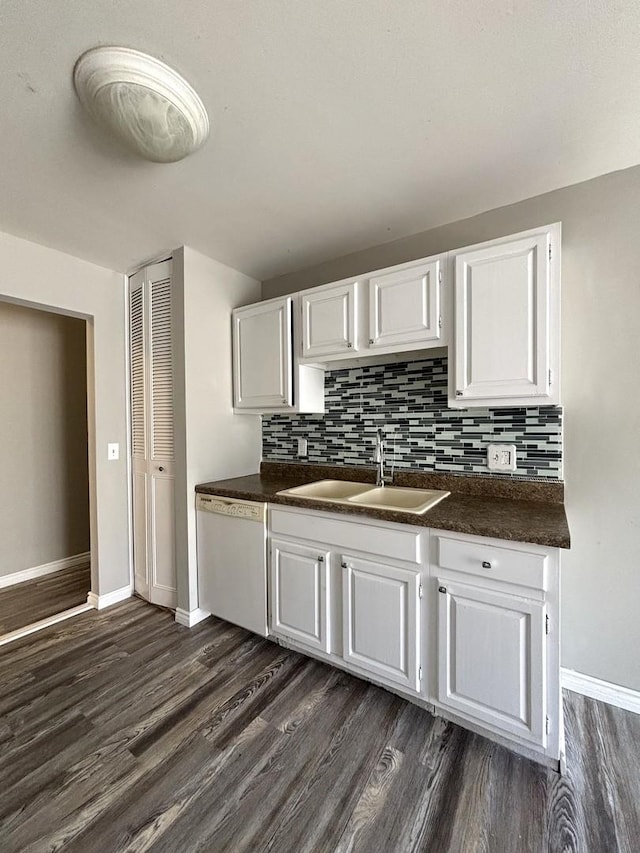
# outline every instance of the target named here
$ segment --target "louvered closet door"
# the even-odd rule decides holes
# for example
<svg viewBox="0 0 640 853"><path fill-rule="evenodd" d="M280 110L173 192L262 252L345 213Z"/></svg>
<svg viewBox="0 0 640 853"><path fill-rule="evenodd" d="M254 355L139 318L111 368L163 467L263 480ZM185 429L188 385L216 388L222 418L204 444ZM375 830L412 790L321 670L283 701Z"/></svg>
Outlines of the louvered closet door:
<svg viewBox="0 0 640 853"><path fill-rule="evenodd" d="M133 549L135 590L145 598L149 598L148 535L149 521L147 511L148 500L147 487L148 477L146 427L146 389L145 318L145 271L143 270L130 277L130 366L132 455Z"/></svg>
<svg viewBox="0 0 640 853"><path fill-rule="evenodd" d="M176 607L175 508L175 469L173 379L171 260L148 267L130 278L131 366L131 396L133 471L133 509L135 584L136 591L154 603L170 607Z"/></svg>
<svg viewBox="0 0 640 853"><path fill-rule="evenodd" d="M149 383L150 411L148 436L150 448L149 468L150 532L151 557L150 601L169 607L176 607L175 509L175 472L172 337L172 307L171 262L167 261L148 268L147 277L150 296L150 360Z"/></svg>

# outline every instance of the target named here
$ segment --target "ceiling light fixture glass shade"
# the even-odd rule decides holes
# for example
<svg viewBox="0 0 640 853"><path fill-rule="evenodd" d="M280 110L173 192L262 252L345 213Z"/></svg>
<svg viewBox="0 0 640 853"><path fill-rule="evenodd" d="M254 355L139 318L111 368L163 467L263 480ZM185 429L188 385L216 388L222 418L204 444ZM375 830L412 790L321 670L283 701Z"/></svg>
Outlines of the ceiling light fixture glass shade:
<svg viewBox="0 0 640 853"><path fill-rule="evenodd" d="M112 131L130 150L153 162L174 162L182 159L200 147L209 135L209 119L203 103L193 88L178 73L162 62L146 54L131 49L119 47L99 47L88 51L79 58L74 69L74 84L79 99L92 118Z"/></svg>

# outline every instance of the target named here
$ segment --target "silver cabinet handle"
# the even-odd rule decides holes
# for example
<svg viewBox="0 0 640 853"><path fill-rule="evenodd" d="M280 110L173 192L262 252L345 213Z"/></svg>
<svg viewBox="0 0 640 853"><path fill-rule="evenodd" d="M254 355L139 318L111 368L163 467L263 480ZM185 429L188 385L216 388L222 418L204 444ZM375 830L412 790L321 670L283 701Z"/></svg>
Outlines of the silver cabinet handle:
<svg viewBox="0 0 640 853"><path fill-rule="evenodd" d="M348 567L347 563L343 561L341 564L341 567L347 569L345 568L349 568Z"/></svg>
<svg viewBox="0 0 640 853"><path fill-rule="evenodd" d="M461 396L463 395L463 391L459 390L456 390L456 396Z"/></svg>
<svg viewBox="0 0 640 853"><path fill-rule="evenodd" d="M319 555L317 559L317 560L319 563L323 563L324 561L324 556L320 555Z"/></svg>
<svg viewBox="0 0 640 853"><path fill-rule="evenodd" d="M159 466L158 471L160 472L164 472L165 468L163 466Z"/></svg>
<svg viewBox="0 0 640 853"><path fill-rule="evenodd" d="M438 591L438 592L442 594L446 594L447 592L447 588L443 586L439 586Z"/></svg>
<svg viewBox="0 0 640 853"><path fill-rule="evenodd" d="M486 569L491 569L492 567L492 563L489 561L485 561L487 560L483 561L482 562L482 567Z"/></svg>
<svg viewBox="0 0 640 853"><path fill-rule="evenodd" d="M348 348L352 348L353 344L351 342L347 342L347 346Z"/></svg>
<svg viewBox="0 0 640 853"><path fill-rule="evenodd" d="M369 344L372 345L374 344L374 339L370 338L369 340Z"/></svg>

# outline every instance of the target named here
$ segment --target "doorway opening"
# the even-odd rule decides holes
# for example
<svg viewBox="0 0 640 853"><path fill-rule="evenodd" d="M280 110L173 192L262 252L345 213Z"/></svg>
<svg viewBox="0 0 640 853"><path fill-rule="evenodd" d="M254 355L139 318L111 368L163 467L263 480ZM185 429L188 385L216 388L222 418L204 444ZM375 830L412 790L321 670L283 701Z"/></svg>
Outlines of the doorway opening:
<svg viewBox="0 0 640 853"><path fill-rule="evenodd" d="M40 622L49 620L75 609L89 609L86 598L91 588L90 529L87 340L87 320L0 300L0 443L3 469L0 490L0 641Z"/></svg>

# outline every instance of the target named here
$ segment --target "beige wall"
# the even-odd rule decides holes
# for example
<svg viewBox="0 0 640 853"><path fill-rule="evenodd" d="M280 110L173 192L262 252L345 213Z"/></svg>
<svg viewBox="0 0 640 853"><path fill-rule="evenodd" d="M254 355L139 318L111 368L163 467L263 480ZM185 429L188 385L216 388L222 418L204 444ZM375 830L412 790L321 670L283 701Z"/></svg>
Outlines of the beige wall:
<svg viewBox="0 0 640 853"><path fill-rule="evenodd" d="M178 565L178 606L185 611L194 610L198 605L196 547L195 485L202 482L255 473L259 468L261 449L261 419L257 415L233 415L232 373L231 312L232 308L258 301L260 297L260 282L184 246L173 253L174 284L179 294L175 333L179 369L176 375L177 408L185 415L176 417L176 447L178 459L176 478L176 521Z"/></svg>
<svg viewBox="0 0 640 853"><path fill-rule="evenodd" d="M640 366L640 167L634 167L377 247L263 283L263 299L561 220L563 229L562 290L562 370L564 414L566 504L572 536L572 549L563 556L562 603L563 631L562 662L565 667L630 688L640 688Z"/></svg>
<svg viewBox="0 0 640 853"><path fill-rule="evenodd" d="M122 275L49 248L0 232L0 300L67 314L87 320L89 455L91 549L92 559L92 591L101 595L126 587L130 582L126 388L125 283ZM120 442L120 461L107 461L107 442Z"/></svg>
<svg viewBox="0 0 640 853"><path fill-rule="evenodd" d="M0 302L0 441L2 464L0 483L0 577L89 551L89 504L87 428L86 323L82 320Z"/></svg>

